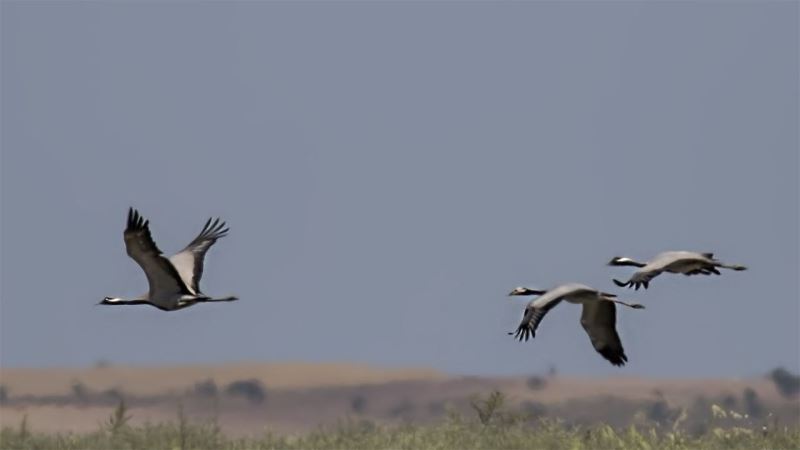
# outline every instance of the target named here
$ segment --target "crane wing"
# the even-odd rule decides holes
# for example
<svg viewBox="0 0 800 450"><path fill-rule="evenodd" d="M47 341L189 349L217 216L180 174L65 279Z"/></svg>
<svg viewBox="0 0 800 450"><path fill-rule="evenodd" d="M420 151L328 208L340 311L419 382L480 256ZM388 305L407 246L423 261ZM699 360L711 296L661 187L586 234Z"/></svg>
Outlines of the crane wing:
<svg viewBox="0 0 800 450"><path fill-rule="evenodd" d="M204 257L211 246L220 238L225 236L229 230L226 226L225 222L220 222L219 218L213 221L209 218L202 230L185 248L178 253L172 256L169 260L175 268L183 281L195 295L200 293L199 286L199 282L202 276L204 264Z"/></svg>
<svg viewBox="0 0 800 450"><path fill-rule="evenodd" d="M124 237L127 253L132 259L136 261L146 274L149 286L150 298L155 301L162 297L190 294L172 263L163 256L161 251L153 241L149 227L149 221L145 220L135 209L130 208L126 228L124 232Z"/></svg>
<svg viewBox="0 0 800 450"><path fill-rule="evenodd" d="M520 341L527 340L534 337L540 322L549 311L562 301L563 297L553 298L550 299L542 297L529 303L526 309L522 320L515 332L509 332L509 334L513 334L515 338Z"/></svg>
<svg viewBox="0 0 800 450"><path fill-rule="evenodd" d="M615 328L616 324L616 308L613 302L601 300L584 302L581 319L581 324L587 333L596 351L615 366L623 366L627 360L621 341Z"/></svg>
<svg viewBox="0 0 800 450"><path fill-rule="evenodd" d="M643 286L646 290L649 286L649 282L664 271L661 269L651 269L647 267L640 269L633 274L628 281L622 282L614 278L613 281L618 287L633 287L637 290Z"/></svg>

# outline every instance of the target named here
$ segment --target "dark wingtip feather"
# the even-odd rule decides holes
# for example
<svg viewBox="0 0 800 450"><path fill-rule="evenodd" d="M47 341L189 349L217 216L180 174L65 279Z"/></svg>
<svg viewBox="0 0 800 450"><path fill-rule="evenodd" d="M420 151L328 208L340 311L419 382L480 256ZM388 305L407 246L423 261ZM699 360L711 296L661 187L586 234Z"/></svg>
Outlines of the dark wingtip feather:
<svg viewBox="0 0 800 450"><path fill-rule="evenodd" d="M508 333L508 335L513 335L515 339L520 342L527 341L532 338L535 337L535 333L528 327L524 325L520 325L516 330Z"/></svg>
<svg viewBox="0 0 800 450"><path fill-rule="evenodd" d="M617 286L622 287L626 287L631 282L622 282L616 279L612 279L612 280Z"/></svg>
<svg viewBox="0 0 800 450"><path fill-rule="evenodd" d="M214 239L217 239L225 236L229 230L226 226L226 224L223 220L217 227L209 231L208 236Z"/></svg>
<svg viewBox="0 0 800 450"><path fill-rule="evenodd" d="M221 231L226 229L226 224L223 220L216 228L214 231L215 234L219 234L223 232L224 231Z"/></svg>
<svg viewBox="0 0 800 450"><path fill-rule="evenodd" d="M598 351L605 359L609 361L612 365L620 367L625 365L628 360L624 352L616 353L610 348L605 348Z"/></svg>
<svg viewBox="0 0 800 450"><path fill-rule="evenodd" d="M224 236L229 230L229 228L226 228L226 222L221 220L219 217L215 218L211 217L213 218L209 218L206 224L203 228L198 237L203 238L217 239Z"/></svg>
<svg viewBox="0 0 800 450"><path fill-rule="evenodd" d="M142 216L141 216L137 210L131 207L129 210L127 225L127 229L133 231L141 228L143 220Z"/></svg>

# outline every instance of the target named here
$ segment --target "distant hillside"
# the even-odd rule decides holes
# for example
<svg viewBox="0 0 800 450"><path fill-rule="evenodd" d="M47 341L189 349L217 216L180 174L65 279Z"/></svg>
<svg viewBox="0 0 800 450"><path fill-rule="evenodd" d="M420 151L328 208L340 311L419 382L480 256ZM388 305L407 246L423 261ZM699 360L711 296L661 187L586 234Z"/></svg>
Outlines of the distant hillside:
<svg viewBox="0 0 800 450"><path fill-rule="evenodd" d="M404 368L395 369L343 363L233 363L217 365L154 366L112 366L97 368L0 368L0 382L18 395L54 395L66 393L77 380L96 390L121 389L128 393L139 395L152 395L174 390L184 389L196 382L212 379L218 384L224 384L243 379L257 379L272 389L284 389L332 386L343 386L382 383L396 381L445 379L445 375L432 369Z"/></svg>
<svg viewBox="0 0 800 450"><path fill-rule="evenodd" d="M680 417L689 426L699 429L707 426L713 405L748 416L754 421L775 420L794 424L800 417L800 406L796 398L784 396L768 377L745 379L657 379L628 377L582 378L555 376L501 377L448 376L433 370L415 368L385 369L353 364L255 363L198 366L154 367L113 367L77 369L0 369L0 379L5 393L0 406L0 425L17 427L24 416L28 425L40 431L92 431L104 420L121 398L129 406L133 424L154 423L174 420L180 403L191 421L216 420L226 431L236 434L260 433L266 429L284 432L304 431L320 426L331 426L349 418L387 424L438 422L451 412L471 416L475 398L497 390L505 395L507 407L532 417L556 417L577 425L603 421L617 427L634 423L664 423L670 426Z"/></svg>

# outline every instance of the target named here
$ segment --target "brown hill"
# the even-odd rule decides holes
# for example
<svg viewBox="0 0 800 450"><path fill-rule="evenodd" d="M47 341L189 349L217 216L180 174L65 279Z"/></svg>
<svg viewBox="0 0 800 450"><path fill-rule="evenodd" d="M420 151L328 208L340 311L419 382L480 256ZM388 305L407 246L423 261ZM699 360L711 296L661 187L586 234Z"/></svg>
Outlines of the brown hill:
<svg viewBox="0 0 800 450"><path fill-rule="evenodd" d="M353 364L319 364L297 363L273 364L248 363L219 365L164 367L114 367L75 369L0 369L0 380L9 396L0 408L0 425L15 427L26 414L31 427L45 431L93 431L113 408L120 394L130 406L134 424L175 420L178 403L183 404L191 420L200 421L216 419L227 433L250 434L270 430L285 432L303 431L321 425L333 425L345 418L370 419L381 423L428 422L442 419L448 410L471 415L470 399L497 389L506 394L509 407L538 414L544 413L580 423L602 421L623 426L642 416L674 417L682 408L709 412L711 403L722 403L741 412L758 408L781 415L788 420L798 420L798 401L783 399L768 379L654 379L627 377L595 378L553 377L474 377L450 376L428 369L385 369ZM225 389L232 381L253 380L261 381L266 390L264 400L230 395ZM195 391L196 383L212 380L212 394ZM80 382L87 395L77 395L72 385ZM113 396L103 392L114 389Z"/></svg>
<svg viewBox="0 0 800 450"><path fill-rule="evenodd" d="M211 379L221 386L241 379L257 379L270 389L293 389L330 386L347 386L413 380L431 380L444 379L445 375L434 370L410 368L387 369L357 364L335 363L241 363L213 365L159 366L117 366L86 368L0 368L0 382L17 395L56 395L66 393L77 380L95 390L120 389L127 393L138 395L152 395L177 390L182 390L196 382Z"/></svg>

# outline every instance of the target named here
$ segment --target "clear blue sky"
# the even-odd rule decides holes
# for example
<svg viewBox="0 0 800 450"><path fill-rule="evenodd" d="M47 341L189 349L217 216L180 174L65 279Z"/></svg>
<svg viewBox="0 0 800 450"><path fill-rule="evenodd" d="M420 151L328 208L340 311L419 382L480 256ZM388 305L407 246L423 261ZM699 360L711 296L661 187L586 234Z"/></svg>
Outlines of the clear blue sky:
<svg viewBox="0 0 800 450"><path fill-rule="evenodd" d="M5 366L87 365L103 357L118 363L154 364L239 361L351 361L394 366L430 366L454 373L503 374L538 372L553 364L562 372L579 375L748 376L782 365L798 371L798 2L567 2L384 2L237 2L22 2L2 1L2 285L0 361ZM566 304L547 316L535 341L520 345L505 334L520 320L523 304L504 295L519 284L547 287L572 280L621 293L610 281L629 272L603 265L614 255L646 258L669 248L711 251L724 260L751 266L748 272L726 272L720 277L660 276L647 292L624 292L625 297L647 304L646 311L621 311L619 328L631 363L618 370L597 355L579 326L580 308ZM233 230L209 252L202 287L210 294L238 293L239 303L200 306L169 314L147 307L94 307L105 295L136 295L147 289L144 274L125 254L122 235L127 207L136 206L150 221L156 242L167 254L181 249L199 230L209 215L222 216Z"/></svg>

